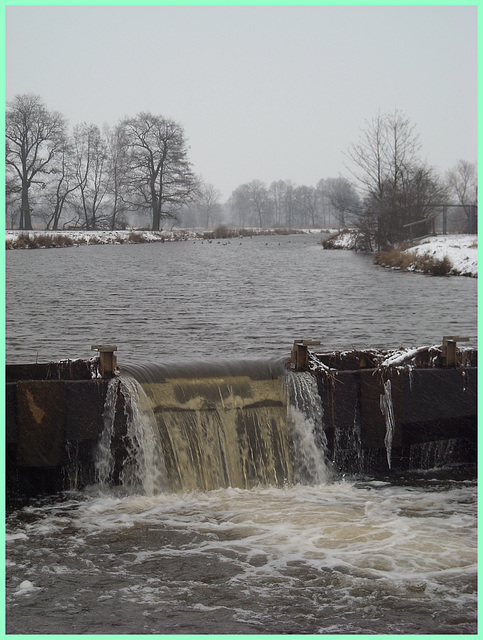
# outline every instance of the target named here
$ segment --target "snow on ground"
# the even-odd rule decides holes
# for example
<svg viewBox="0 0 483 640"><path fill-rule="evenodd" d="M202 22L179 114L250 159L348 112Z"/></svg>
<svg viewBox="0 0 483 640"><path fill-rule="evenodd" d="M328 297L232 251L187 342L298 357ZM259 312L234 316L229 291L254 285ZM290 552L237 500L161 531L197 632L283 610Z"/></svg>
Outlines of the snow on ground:
<svg viewBox="0 0 483 640"><path fill-rule="evenodd" d="M462 234L428 236L414 241L413 245L403 252L420 256L427 255L439 260L448 259L452 266L451 274L477 277L477 264L478 252L476 235ZM353 250L357 248L358 232L354 229L349 229L341 232L329 239L331 245L327 248ZM412 265L407 270L415 270L416 266Z"/></svg>
<svg viewBox="0 0 483 640"><path fill-rule="evenodd" d="M345 229L341 231L335 231L333 235L328 239L330 242L330 248L337 249L351 250L355 250L357 245L360 234L356 229Z"/></svg>
<svg viewBox="0 0 483 640"><path fill-rule="evenodd" d="M70 239L72 245L95 244L116 244L150 242L158 242L182 240L198 237L195 230L182 230L181 229L168 231L126 230L105 230L87 231L83 230L31 231L6 230L5 235L6 244L7 248L31 248L29 247L23 247L19 239L23 237L27 236L33 240L44 237L50 237L54 241L60 237Z"/></svg>
<svg viewBox="0 0 483 640"><path fill-rule="evenodd" d="M254 228L232 229L224 226L220 229L177 229L156 231L142 230L98 230L92 231L76 230L67 231L63 230L53 231L37 230L31 231L5 230L6 249L25 248L45 248L67 246L76 246L90 244L125 244L182 241L196 239L235 237L239 235L269 235L294 233L318 234L325 231L320 229L296 229L288 231L284 229L268 229Z"/></svg>
<svg viewBox="0 0 483 640"><path fill-rule="evenodd" d="M419 255L428 255L442 261L445 257L451 262L453 272L459 275L465 275L477 277L477 264L478 260L477 235L461 234L450 234L452 235L428 236L419 240L410 248L405 251L407 253L413 253Z"/></svg>

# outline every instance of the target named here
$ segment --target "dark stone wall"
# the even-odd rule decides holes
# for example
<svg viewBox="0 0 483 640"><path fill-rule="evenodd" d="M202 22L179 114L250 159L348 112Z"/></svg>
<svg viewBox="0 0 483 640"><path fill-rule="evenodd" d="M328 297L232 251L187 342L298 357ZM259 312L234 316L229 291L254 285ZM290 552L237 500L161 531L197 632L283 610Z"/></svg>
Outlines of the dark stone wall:
<svg viewBox="0 0 483 640"><path fill-rule="evenodd" d="M343 472L372 474L389 471L388 452L385 441L387 430L386 420L381 407L381 398L386 392L384 385L389 379L391 385L391 398L394 417L394 430L392 434L392 443L389 451L392 470L409 470L418 457L416 453L418 445L426 445L437 442L451 442L455 453L452 462L459 463L476 464L477 436L477 367L456 369L399 369L395 368L365 369L354 371L320 371L316 373L324 414L324 427L328 441L328 453L336 468Z"/></svg>
<svg viewBox="0 0 483 640"><path fill-rule="evenodd" d="M53 492L83 486L93 481L93 452L103 428L103 411L108 381L99 379L85 380L22 380L6 383L6 473L7 495L13 497L20 495L34 495L40 492ZM79 470L74 474L70 472L75 466ZM71 486L75 474L75 486Z"/></svg>

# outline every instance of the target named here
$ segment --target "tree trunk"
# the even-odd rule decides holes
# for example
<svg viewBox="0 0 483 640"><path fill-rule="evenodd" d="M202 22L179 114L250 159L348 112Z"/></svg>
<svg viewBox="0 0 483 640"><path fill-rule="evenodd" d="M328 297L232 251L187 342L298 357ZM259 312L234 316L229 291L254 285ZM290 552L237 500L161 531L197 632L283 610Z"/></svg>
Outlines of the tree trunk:
<svg viewBox="0 0 483 640"><path fill-rule="evenodd" d="M60 204L58 201L55 206L54 212L53 215L51 219L52 223L52 230L58 230L58 224L60 216ZM48 223L47 228L49 228L49 224Z"/></svg>
<svg viewBox="0 0 483 640"><path fill-rule="evenodd" d="M152 230L155 231L159 231L160 229L160 222L161 218L159 208L158 210L157 204L153 203L153 217Z"/></svg>
<svg viewBox="0 0 483 640"><path fill-rule="evenodd" d="M32 230L32 226L28 193L28 185L24 183L22 186L21 211L20 224L20 228L27 230Z"/></svg>
<svg viewBox="0 0 483 640"><path fill-rule="evenodd" d="M111 220L111 224L110 226L111 230L115 230L116 226L116 220L118 203L118 199L117 190L114 195L113 210Z"/></svg>

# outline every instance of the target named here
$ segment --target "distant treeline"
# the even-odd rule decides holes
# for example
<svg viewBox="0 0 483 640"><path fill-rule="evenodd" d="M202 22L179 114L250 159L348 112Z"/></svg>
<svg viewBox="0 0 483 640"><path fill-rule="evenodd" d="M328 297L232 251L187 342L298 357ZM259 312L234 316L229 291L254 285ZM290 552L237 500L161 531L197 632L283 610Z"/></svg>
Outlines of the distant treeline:
<svg viewBox="0 0 483 640"><path fill-rule="evenodd" d="M23 94L8 103L6 114L6 225L11 229L118 229L149 226L154 231L174 225L211 228L224 223L239 227L280 228L355 226L363 233L369 248L392 245L428 228L443 204L461 204L468 219L476 213L469 205L476 205L476 166L462 160L443 179L420 160L418 137L408 119L400 112L378 116L362 130L360 140L349 149L350 177L321 178L315 186L297 185L289 180L277 180L268 185L257 179L236 188L226 203L222 203L220 190L196 176L189 160L185 133L181 125L160 115L142 112L115 125L79 124L70 129L64 116L47 108L39 95Z"/></svg>

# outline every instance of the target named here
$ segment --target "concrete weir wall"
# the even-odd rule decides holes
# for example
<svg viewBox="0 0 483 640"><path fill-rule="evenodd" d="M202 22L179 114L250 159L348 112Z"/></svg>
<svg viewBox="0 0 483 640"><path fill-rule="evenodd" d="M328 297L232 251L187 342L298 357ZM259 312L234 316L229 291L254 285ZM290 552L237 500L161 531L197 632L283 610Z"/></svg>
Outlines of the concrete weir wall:
<svg viewBox="0 0 483 640"><path fill-rule="evenodd" d="M89 361L76 360L57 363L25 365L6 365L6 485L8 497L32 496L41 493L52 493L75 486L82 486L92 481L94 476L94 452L103 428L103 413L108 381L99 377L95 360Z"/></svg>
<svg viewBox="0 0 483 640"><path fill-rule="evenodd" d="M445 352L436 348L423 348L397 358L372 351L339 353L314 356L312 364L322 402L329 457L339 471L360 474L378 474L393 471L421 470L452 465L477 466L477 354L475 349L459 350L456 361L449 366L445 359Z"/></svg>
<svg viewBox="0 0 483 640"><path fill-rule="evenodd" d="M297 363L297 368L307 366L316 379L323 409L323 420L328 449L327 455L338 471L357 474L377 474L445 466L449 464L476 465L477 421L477 350L468 350L451 367L430 351L420 352L408 363L386 366L371 351L321 354ZM110 375L103 371L98 357L88 361L77 360L46 364L6 365L6 479L7 497L12 500L41 493L54 493L60 490L83 487L95 481L95 453L104 425L103 414ZM115 429L121 447L126 428L123 398L119 395Z"/></svg>
<svg viewBox="0 0 483 640"><path fill-rule="evenodd" d="M475 464L477 436L476 407L476 393L477 371L475 367L461 370L425 369L400 371L396 369L380 370L341 371L334 374L316 373L324 412L325 433L327 437L329 457L340 471L360 474L383 473L387 471L425 469L456 463Z"/></svg>

